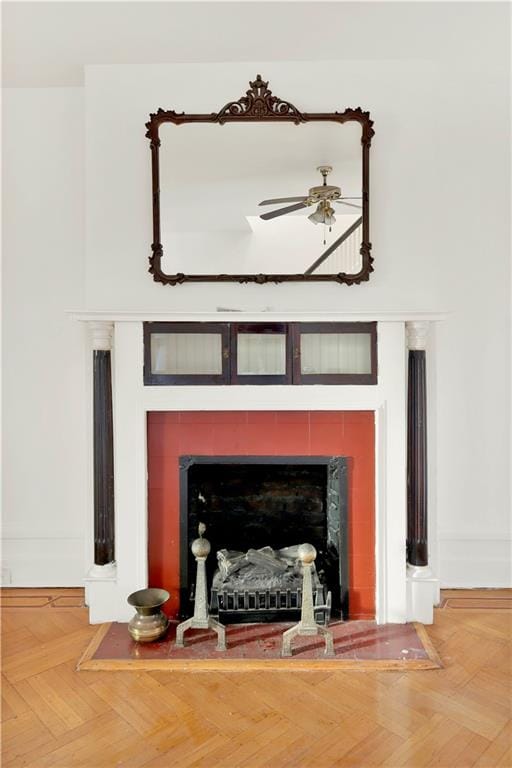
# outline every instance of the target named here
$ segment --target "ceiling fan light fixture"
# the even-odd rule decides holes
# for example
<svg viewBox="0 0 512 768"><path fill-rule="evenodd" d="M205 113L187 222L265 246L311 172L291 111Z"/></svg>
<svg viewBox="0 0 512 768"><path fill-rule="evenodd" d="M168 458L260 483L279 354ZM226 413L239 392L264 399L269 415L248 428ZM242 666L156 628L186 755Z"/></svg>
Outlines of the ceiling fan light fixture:
<svg viewBox="0 0 512 768"><path fill-rule="evenodd" d="M308 218L312 223L317 224L323 224L328 226L332 226L335 223L336 219L334 215L335 211L328 203L326 205L322 200L317 207L314 213L308 216Z"/></svg>
<svg viewBox="0 0 512 768"><path fill-rule="evenodd" d="M318 224L323 223L324 216L322 211L317 209L314 213L308 216L308 220L315 224Z"/></svg>
<svg viewBox="0 0 512 768"><path fill-rule="evenodd" d="M335 216L334 215L334 210L330 207L326 213L325 219L324 221L325 225L330 227L335 224L336 220Z"/></svg>

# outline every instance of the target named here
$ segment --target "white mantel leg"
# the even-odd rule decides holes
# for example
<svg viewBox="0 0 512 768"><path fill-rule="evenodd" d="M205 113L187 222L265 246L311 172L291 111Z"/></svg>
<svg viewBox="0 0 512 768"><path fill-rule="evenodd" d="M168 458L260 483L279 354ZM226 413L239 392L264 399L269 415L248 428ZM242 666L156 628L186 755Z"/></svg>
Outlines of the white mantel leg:
<svg viewBox="0 0 512 768"><path fill-rule="evenodd" d="M411 621L417 621L427 624L433 623L433 608L437 601L438 589L438 580L434 575L428 563L427 466L426 367L426 349L429 326L428 322L406 322L409 353L408 370L408 416L407 437L408 449L407 466L408 504L407 559L407 618Z"/></svg>
<svg viewBox="0 0 512 768"><path fill-rule="evenodd" d="M86 603L96 609L103 593L111 589L116 580L117 572L114 552L115 544L114 511L113 442L111 354L114 327L112 322L90 322L89 327L93 360L93 417L92 421L93 443L93 492L92 515L93 561L84 580Z"/></svg>
<svg viewBox="0 0 512 768"><path fill-rule="evenodd" d="M147 520L146 451L146 425L145 412L142 404L143 382L143 349L142 324L138 322L125 322L115 324L115 346L113 358L113 424L114 446L115 532L115 563L111 564L110 575L103 566L100 573L94 565L86 580L86 599L91 623L110 621L128 621L133 615L133 609L127 603L127 598L130 593L147 586ZM107 346L107 329L91 322L94 340Z"/></svg>

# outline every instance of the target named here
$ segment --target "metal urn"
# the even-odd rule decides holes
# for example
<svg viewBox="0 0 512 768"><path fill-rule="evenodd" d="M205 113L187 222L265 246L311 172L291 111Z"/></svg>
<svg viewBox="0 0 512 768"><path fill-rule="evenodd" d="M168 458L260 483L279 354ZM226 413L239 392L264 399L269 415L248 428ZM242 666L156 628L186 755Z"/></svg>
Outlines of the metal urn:
<svg viewBox="0 0 512 768"><path fill-rule="evenodd" d="M133 640L137 642L151 642L156 640L163 636L168 627L169 621L161 609L161 606L169 599L170 595L166 590L155 588L147 588L135 592L129 595L127 602L135 608L136 612L135 616L131 619L128 625L128 630Z"/></svg>

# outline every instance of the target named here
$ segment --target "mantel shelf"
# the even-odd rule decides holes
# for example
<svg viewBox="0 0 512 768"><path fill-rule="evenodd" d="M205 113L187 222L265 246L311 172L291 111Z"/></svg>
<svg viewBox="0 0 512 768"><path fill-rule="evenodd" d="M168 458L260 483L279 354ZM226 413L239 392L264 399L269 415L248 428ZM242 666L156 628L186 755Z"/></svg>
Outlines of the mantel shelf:
<svg viewBox="0 0 512 768"><path fill-rule="evenodd" d="M364 311L331 312L261 311L239 310L234 309L203 312L173 312L101 310L84 311L80 310L71 310L66 313L69 318L76 321L89 322L139 322L148 321L152 322L181 321L193 322L210 321L228 322L241 320L252 322L264 321L289 322L297 321L308 322L320 321L331 322L369 322L373 321L382 322L441 322L447 319L450 313L446 312L411 311L390 311L384 310Z"/></svg>

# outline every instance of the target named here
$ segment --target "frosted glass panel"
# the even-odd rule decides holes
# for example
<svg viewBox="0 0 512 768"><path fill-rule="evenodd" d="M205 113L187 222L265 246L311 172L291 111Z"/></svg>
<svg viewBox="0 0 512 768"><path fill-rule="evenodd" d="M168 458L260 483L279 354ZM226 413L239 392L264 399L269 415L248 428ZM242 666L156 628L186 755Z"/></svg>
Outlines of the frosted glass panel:
<svg viewBox="0 0 512 768"><path fill-rule="evenodd" d="M222 334L208 333L152 333L151 338L151 370L153 374L222 374Z"/></svg>
<svg viewBox="0 0 512 768"><path fill-rule="evenodd" d="M237 374L242 375L284 375L286 371L286 334L258 334L244 333L237 336Z"/></svg>
<svg viewBox="0 0 512 768"><path fill-rule="evenodd" d="M301 373L306 374L371 374L371 334L353 333L303 333L301 337Z"/></svg>

